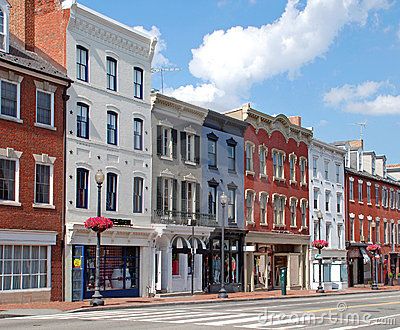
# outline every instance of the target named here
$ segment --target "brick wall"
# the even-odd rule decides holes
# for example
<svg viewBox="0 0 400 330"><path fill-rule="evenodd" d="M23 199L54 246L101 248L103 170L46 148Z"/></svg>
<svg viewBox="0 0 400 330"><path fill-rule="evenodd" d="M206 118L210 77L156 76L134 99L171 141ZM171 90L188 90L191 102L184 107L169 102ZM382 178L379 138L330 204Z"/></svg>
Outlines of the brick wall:
<svg viewBox="0 0 400 330"><path fill-rule="evenodd" d="M57 245L52 248L52 300L60 300L62 296L62 249L61 245L62 235L62 223L64 200L64 112L63 92L64 87L58 85L54 99L55 116L54 120L56 131L40 128L34 126L36 113L36 87L33 80L41 80L25 74L21 87L21 96L20 105L22 124L0 119L0 149L9 147L22 152L20 160L20 188L19 192L21 207L9 206L0 206L0 229L45 230L57 232ZM54 166L54 201L55 209L45 209L33 208L34 196L35 168L35 161L33 155L43 153L56 158ZM19 75L23 74L15 72Z"/></svg>

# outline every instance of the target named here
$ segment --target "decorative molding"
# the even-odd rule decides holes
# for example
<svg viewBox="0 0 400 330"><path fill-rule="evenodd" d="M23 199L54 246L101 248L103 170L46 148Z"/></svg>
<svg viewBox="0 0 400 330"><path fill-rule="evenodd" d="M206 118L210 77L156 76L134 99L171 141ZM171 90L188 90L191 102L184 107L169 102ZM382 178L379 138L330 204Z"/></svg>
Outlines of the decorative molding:
<svg viewBox="0 0 400 330"><path fill-rule="evenodd" d="M212 179L208 181L208 185L211 187L215 187L219 186L219 182L216 181L215 178L212 178Z"/></svg>
<svg viewBox="0 0 400 330"><path fill-rule="evenodd" d="M161 171L160 174L161 177L174 178L175 178L175 176L169 169L165 169Z"/></svg>
<svg viewBox="0 0 400 330"><path fill-rule="evenodd" d="M35 162L40 163L54 165L56 158L57 157L52 157L47 154L43 154L39 155L37 154L33 154L33 156L35 160Z"/></svg>
<svg viewBox="0 0 400 330"><path fill-rule="evenodd" d="M21 83L24 78L23 76L17 75L14 71L8 70L10 71L0 70L0 79L8 80L8 81L16 83Z"/></svg>
<svg viewBox="0 0 400 330"><path fill-rule="evenodd" d="M226 140L227 145L230 146L235 146L237 145L237 141L235 141L231 136L230 138Z"/></svg>
<svg viewBox="0 0 400 330"><path fill-rule="evenodd" d="M169 128L173 128L173 124L166 118L167 119L160 120L158 124L158 125Z"/></svg>
<svg viewBox="0 0 400 330"><path fill-rule="evenodd" d="M57 87L53 85L46 81L37 81L35 80L34 82L37 89L38 89L51 93L55 93L57 89Z"/></svg>
<svg viewBox="0 0 400 330"><path fill-rule="evenodd" d="M0 148L0 157L4 157L14 159L20 159L22 155L22 152L14 150L13 148L8 148L8 147L6 148Z"/></svg>
<svg viewBox="0 0 400 330"><path fill-rule="evenodd" d="M184 130L185 132L191 134L196 135L197 131L196 133L196 130L190 125L184 128Z"/></svg>
<svg viewBox="0 0 400 330"><path fill-rule="evenodd" d="M207 134L207 138L214 141L218 141L219 137L217 135L216 136L214 132L209 133Z"/></svg>
<svg viewBox="0 0 400 330"><path fill-rule="evenodd" d="M190 173L187 175L183 176L184 181L197 182L197 180L195 176L191 173Z"/></svg>

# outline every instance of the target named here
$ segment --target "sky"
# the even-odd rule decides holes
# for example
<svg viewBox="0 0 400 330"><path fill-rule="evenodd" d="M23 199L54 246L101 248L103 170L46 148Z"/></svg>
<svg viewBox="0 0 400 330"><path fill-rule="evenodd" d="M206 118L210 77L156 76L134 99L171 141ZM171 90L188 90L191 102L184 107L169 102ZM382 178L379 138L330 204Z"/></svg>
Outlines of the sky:
<svg viewBox="0 0 400 330"><path fill-rule="evenodd" d="M157 37L158 45L153 64L153 68L179 68L179 71L164 72L164 93L182 100L222 112L249 103L257 110L270 114L301 115L303 126L313 128L315 137L327 142L360 138L360 123L366 123L363 135L365 149L388 156L388 163L400 163L400 155L398 146L400 126L400 0L195 0L156 0L148 1L116 0L112 1L80 0L79 2L105 15ZM160 73L154 73L152 81L153 88L161 90Z"/></svg>

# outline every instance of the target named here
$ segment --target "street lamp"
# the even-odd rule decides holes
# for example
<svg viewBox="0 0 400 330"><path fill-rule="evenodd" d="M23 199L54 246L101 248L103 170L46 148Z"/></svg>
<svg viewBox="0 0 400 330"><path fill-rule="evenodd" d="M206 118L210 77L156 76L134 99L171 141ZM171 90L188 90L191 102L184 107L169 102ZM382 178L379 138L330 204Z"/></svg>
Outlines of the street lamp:
<svg viewBox="0 0 400 330"><path fill-rule="evenodd" d="M324 291L322 283L322 258L321 249L319 246L318 251L319 257L318 261L319 265L319 284L316 292L319 293L324 293ZM318 219L318 239L321 240L321 222L323 218L323 215L321 211L319 210L318 210L316 215Z"/></svg>
<svg viewBox="0 0 400 330"><path fill-rule="evenodd" d="M373 266L373 282L371 286L371 289L374 290L379 290L378 284L377 281L378 272L377 274L378 262L379 256L378 252L372 252L373 256L373 261L374 259Z"/></svg>
<svg viewBox="0 0 400 330"><path fill-rule="evenodd" d="M95 291L90 302L91 306L104 306L104 301L102 296L100 293L100 285L99 283L100 277L100 232L99 230L97 233L96 257L95 283ZM105 177L102 171L98 170L95 176L95 180L97 184L98 190L97 216L100 217L101 215L101 190Z"/></svg>
<svg viewBox="0 0 400 330"><path fill-rule="evenodd" d="M218 294L218 298L228 298L228 295L225 289L225 257L224 253L225 227L225 208L228 201L228 198L224 191L220 197L220 201L222 208L222 215L221 236L221 272L220 270L221 276L221 287Z"/></svg>

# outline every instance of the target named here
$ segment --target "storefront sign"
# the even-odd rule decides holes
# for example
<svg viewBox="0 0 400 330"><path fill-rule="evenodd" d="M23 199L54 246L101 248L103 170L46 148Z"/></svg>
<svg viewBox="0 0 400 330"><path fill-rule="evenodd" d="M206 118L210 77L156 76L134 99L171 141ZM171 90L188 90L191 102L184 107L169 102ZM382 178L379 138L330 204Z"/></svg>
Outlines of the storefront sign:
<svg viewBox="0 0 400 330"><path fill-rule="evenodd" d="M131 220L129 219L117 219L113 218L111 219L115 227L116 226L131 226L132 224L131 225Z"/></svg>
<svg viewBox="0 0 400 330"><path fill-rule="evenodd" d="M255 246L251 245L246 245L243 247L243 251L246 252L255 252Z"/></svg>
<svg viewBox="0 0 400 330"><path fill-rule="evenodd" d="M73 260L73 264L74 268L81 268L81 260L80 258L76 258Z"/></svg>

